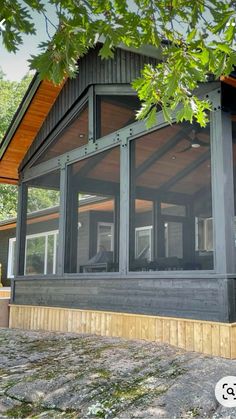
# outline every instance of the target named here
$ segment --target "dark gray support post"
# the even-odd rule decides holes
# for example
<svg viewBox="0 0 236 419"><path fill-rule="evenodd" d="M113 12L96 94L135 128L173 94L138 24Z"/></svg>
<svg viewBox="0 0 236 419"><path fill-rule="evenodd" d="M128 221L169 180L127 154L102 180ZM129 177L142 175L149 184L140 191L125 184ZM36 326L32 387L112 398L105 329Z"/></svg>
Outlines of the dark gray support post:
<svg viewBox="0 0 236 419"><path fill-rule="evenodd" d="M95 97L94 90L94 86L92 86L89 88L88 95L88 108L89 112L88 116L89 134L89 141L94 141L95 139L95 130L96 112Z"/></svg>
<svg viewBox="0 0 236 419"><path fill-rule="evenodd" d="M129 144L126 137L121 139L122 141L120 148L120 239L119 262L119 270L122 275L126 275L128 271L129 251L129 154Z"/></svg>
<svg viewBox="0 0 236 419"><path fill-rule="evenodd" d="M65 263L65 247L66 225L66 219L67 185L67 168L64 164L60 171L60 198L59 221L59 225L58 248L57 266L56 270L58 275L63 275L64 271Z"/></svg>
<svg viewBox="0 0 236 419"><path fill-rule="evenodd" d="M232 141L232 126L231 115L221 111L220 106L220 90L210 95L214 109L211 115L211 138L212 160L212 184L213 206L214 231L215 251L215 269L217 273L225 274L224 278L218 280L219 284L220 305L219 310L220 321L227 322L235 320L235 290L232 286L232 280L227 278L227 274L235 273L235 255L234 232L234 199L233 176Z"/></svg>
<svg viewBox="0 0 236 419"><path fill-rule="evenodd" d="M66 197L66 226L65 249L65 269L67 273L73 273L77 272L77 264L78 242L78 224L79 218L78 209L79 209L78 194L79 186L74 184L74 179L72 175L72 166L68 167L67 178L68 179L67 186L68 191Z"/></svg>
<svg viewBox="0 0 236 419"><path fill-rule="evenodd" d="M101 127L102 123L101 118L101 96L97 95L95 95L94 104L95 102L94 109L95 107L94 122L94 141L101 137Z"/></svg>
<svg viewBox="0 0 236 419"><path fill-rule="evenodd" d="M129 188L130 192L128 197L129 205L129 216L128 218L129 222L128 226L129 236L129 250L128 255L129 253L128 260L129 260L128 267L129 272L131 269L130 262L133 265L135 258L135 233L136 215L136 211L135 204L137 196L137 191L135 171L135 157L136 149L135 145L136 145L135 141L129 142L129 154L130 152L129 161Z"/></svg>
<svg viewBox="0 0 236 419"><path fill-rule="evenodd" d="M16 237L16 251L15 266L15 270L16 276L24 275L25 250L26 232L27 207L28 189L26 183L22 182L19 187L18 200L17 220Z"/></svg>
<svg viewBox="0 0 236 419"><path fill-rule="evenodd" d="M234 199L233 176L232 141L232 126L231 115L221 111L220 106L220 92L218 89L213 97L213 111L211 114L211 130L212 170L212 184L213 206L214 229L215 249L215 269L217 273L227 274L235 272L235 257L234 234Z"/></svg>
<svg viewBox="0 0 236 419"><path fill-rule="evenodd" d="M158 234L160 230L161 218L161 209L159 200L154 200L156 201L153 201L153 245L153 260L157 259L162 253L159 249L161 241L159 236Z"/></svg>
<svg viewBox="0 0 236 419"><path fill-rule="evenodd" d="M119 240L120 222L120 195L115 195L114 200L114 213L113 217L114 221L114 262L118 263L119 259Z"/></svg>

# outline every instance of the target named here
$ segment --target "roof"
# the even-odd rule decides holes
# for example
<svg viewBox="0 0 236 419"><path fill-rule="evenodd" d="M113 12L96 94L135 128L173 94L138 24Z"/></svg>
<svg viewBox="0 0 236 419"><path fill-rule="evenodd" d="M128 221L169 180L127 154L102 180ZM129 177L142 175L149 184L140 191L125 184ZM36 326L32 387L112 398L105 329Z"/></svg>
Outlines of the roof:
<svg viewBox="0 0 236 419"><path fill-rule="evenodd" d="M40 81L38 74L36 74L31 82L27 91L16 113L13 118L11 123L3 139L0 144L0 183L5 183L18 184L18 167L41 127L46 117L62 88L62 85L56 86L46 80Z"/></svg>

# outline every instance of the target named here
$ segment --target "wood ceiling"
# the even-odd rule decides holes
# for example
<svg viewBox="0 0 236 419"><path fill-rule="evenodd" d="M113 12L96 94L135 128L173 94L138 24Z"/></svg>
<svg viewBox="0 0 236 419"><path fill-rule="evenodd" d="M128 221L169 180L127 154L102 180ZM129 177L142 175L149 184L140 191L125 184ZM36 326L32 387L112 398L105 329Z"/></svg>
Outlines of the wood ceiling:
<svg viewBox="0 0 236 419"><path fill-rule="evenodd" d="M25 113L14 133L7 148L0 161L0 183L18 184L18 168L22 160L33 141L55 101L63 85L55 86L51 83L47 81L42 81L36 91L36 92L31 100Z"/></svg>
<svg viewBox="0 0 236 419"><path fill-rule="evenodd" d="M205 145L198 148L185 149L191 145L188 139L187 129L183 129L182 125L176 124L146 135L135 142L135 165L137 174L136 179L136 186L147 188L152 188L157 191L163 189L163 192L169 191L189 194L192 195L210 182L211 171L210 166L210 139L208 130L203 130L197 134L197 138L202 141ZM163 148L168 141L170 144L169 149ZM141 169L149 160L150 162L143 171ZM161 150L164 150L161 155ZM153 158L156 154L156 159Z"/></svg>

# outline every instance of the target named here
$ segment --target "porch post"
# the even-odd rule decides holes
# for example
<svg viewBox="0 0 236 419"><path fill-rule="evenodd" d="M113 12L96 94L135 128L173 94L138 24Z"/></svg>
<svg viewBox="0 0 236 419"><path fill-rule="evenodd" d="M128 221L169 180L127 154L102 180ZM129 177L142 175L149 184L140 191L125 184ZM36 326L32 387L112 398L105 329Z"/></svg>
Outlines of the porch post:
<svg viewBox="0 0 236 419"><path fill-rule="evenodd" d="M221 93L219 89L211 93L213 108L211 115L211 144L212 156L211 160L212 164L212 185L213 207L214 229L215 255L215 269L217 273L226 274L235 273L235 267L234 232L234 198L233 175L232 142L232 126L231 115L222 111L220 107L221 97Z"/></svg>
<svg viewBox="0 0 236 419"><path fill-rule="evenodd" d="M65 163L62 163L61 169L60 172L60 200L59 219L59 223L58 246L58 252L56 272L59 275L63 275L64 271L65 261L65 245L66 223L66 216L67 194L67 168Z"/></svg>
<svg viewBox="0 0 236 419"><path fill-rule="evenodd" d="M16 276L24 275L25 248L26 234L26 230L27 208L27 203L28 189L26 183L22 182L19 186L18 195L17 221L16 236L16 249L15 268L15 272Z"/></svg>
<svg viewBox="0 0 236 419"><path fill-rule="evenodd" d="M120 152L120 240L119 263L119 268L121 275L126 275L128 271L129 251L129 188L129 177L130 179L129 170L129 157L130 153L128 140L126 135L123 135L121 139ZM124 134L128 134L126 130Z"/></svg>

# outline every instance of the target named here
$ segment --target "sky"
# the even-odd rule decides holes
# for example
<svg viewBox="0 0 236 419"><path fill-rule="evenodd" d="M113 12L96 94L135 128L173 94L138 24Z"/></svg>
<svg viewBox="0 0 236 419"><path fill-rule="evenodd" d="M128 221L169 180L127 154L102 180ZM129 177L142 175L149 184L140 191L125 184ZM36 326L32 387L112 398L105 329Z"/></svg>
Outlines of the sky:
<svg viewBox="0 0 236 419"><path fill-rule="evenodd" d="M46 30L45 20L43 16L35 12L32 15L35 24L37 35L35 36L30 35L23 37L23 44L19 47L19 51L15 54L7 52L4 48L1 41L1 31L0 34L0 66L6 75L7 79L12 80L20 80L26 74L29 69L29 65L27 61L30 57L30 55L36 55L40 52L37 47L39 43L48 39L48 36ZM51 21L55 23L56 19L55 10L53 5L51 5L45 0L46 10L47 8L47 14ZM128 0L128 3L131 10L135 10L135 6L133 0ZM54 30L52 26L49 26L49 31L52 35ZM206 12L205 19L210 20L208 15ZM178 27L177 29L181 32L183 28ZM22 3L23 3L23 0L18 0ZM0 23L1 21L1 12L0 14Z"/></svg>
<svg viewBox="0 0 236 419"><path fill-rule="evenodd" d="M27 60L29 59L31 54L37 54L39 51L37 47L39 43L48 39L44 17L36 13L32 14L36 28L37 32L36 36L29 35L23 37L23 44L19 48L19 50L16 54L12 53L8 53L3 46L1 40L1 34L0 37L0 66L5 74L7 79L12 80L20 80L26 74L29 69ZM47 7L47 13L50 19L55 22L55 15L53 12L53 7L49 5Z"/></svg>

